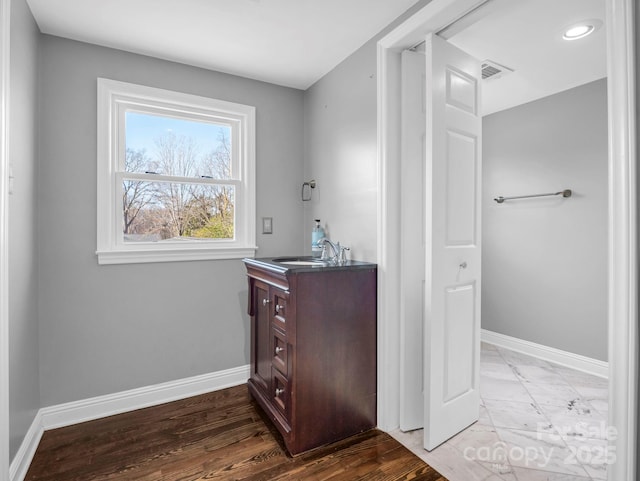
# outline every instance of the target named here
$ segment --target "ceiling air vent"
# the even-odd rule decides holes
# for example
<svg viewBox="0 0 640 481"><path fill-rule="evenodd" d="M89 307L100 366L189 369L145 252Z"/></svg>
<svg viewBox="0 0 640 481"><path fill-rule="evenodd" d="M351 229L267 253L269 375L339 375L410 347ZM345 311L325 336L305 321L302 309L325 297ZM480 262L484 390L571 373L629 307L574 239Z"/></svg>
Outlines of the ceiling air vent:
<svg viewBox="0 0 640 481"><path fill-rule="evenodd" d="M482 72L482 80L496 79L513 72L513 69L511 69L495 62L490 60L486 60L482 62L481 70Z"/></svg>

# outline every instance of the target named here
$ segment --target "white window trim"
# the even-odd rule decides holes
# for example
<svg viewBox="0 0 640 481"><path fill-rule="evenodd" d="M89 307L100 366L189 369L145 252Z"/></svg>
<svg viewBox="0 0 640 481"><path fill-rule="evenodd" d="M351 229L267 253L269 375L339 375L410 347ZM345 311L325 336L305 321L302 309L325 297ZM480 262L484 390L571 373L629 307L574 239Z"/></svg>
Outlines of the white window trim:
<svg viewBox="0 0 640 481"><path fill-rule="evenodd" d="M198 96L106 79L98 78L97 161L97 254L99 264L112 264L231 259L254 256L256 251L255 160L255 107ZM173 242L124 244L121 240L121 214L117 209L119 169L117 151L121 148L124 137L118 126L121 105L125 105L150 105L167 109L167 112L183 111L212 118L224 116L238 121L241 131L239 147L242 151L243 160L240 164L239 182L233 182L241 187L236 191L236 205L235 240L194 241L180 240Z"/></svg>

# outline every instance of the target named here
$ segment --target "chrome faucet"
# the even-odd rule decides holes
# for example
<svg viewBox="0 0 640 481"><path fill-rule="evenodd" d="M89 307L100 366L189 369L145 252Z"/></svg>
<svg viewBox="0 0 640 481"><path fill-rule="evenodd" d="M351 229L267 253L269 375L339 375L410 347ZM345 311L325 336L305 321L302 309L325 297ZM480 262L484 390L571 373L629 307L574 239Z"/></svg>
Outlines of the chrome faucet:
<svg viewBox="0 0 640 481"><path fill-rule="evenodd" d="M326 237L324 237L317 241L317 245L322 245L322 250L321 259L328 261L335 264L344 264L346 261L346 256L345 251L350 250L348 247L342 247L339 242L335 243ZM330 246L334 256L329 256L327 249L327 244Z"/></svg>
<svg viewBox="0 0 640 481"><path fill-rule="evenodd" d="M332 242L329 238L324 237L317 241L317 244L322 246L322 251L321 258L322 260L337 261L339 257L340 251L340 246L339 241L337 244ZM327 244L330 246L333 252L333 256L329 257L327 250Z"/></svg>

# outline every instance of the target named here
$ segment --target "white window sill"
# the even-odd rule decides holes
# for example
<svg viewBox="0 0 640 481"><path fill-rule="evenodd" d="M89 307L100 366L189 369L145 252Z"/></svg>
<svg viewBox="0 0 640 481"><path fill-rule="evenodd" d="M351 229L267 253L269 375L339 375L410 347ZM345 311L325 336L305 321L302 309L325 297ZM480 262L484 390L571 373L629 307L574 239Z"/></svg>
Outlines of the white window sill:
<svg viewBox="0 0 640 481"><path fill-rule="evenodd" d="M254 257L257 247L239 247L235 248L201 248L179 249L128 250L97 251L98 261L99 265L122 264L145 263L165 262L188 261L211 260L236 259L247 257Z"/></svg>

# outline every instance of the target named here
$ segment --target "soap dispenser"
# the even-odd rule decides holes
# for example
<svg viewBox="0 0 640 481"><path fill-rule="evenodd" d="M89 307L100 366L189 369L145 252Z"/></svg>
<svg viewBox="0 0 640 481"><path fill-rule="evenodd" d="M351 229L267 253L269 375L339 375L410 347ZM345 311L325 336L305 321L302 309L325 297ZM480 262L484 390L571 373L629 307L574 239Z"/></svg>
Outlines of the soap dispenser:
<svg viewBox="0 0 640 481"><path fill-rule="evenodd" d="M320 219L315 219L316 225L312 228L311 245L312 255L315 257L320 257L322 252L322 246L317 243L325 237L325 232L320 223Z"/></svg>

